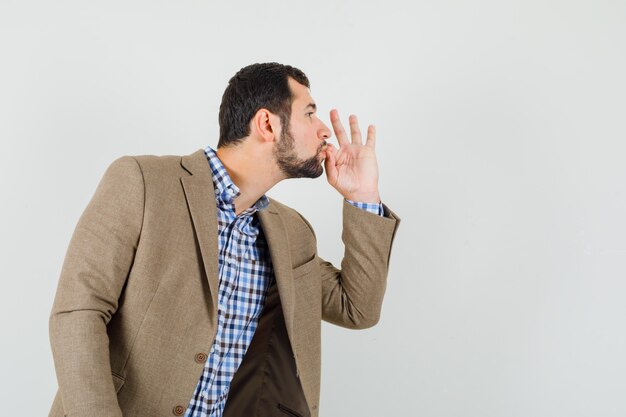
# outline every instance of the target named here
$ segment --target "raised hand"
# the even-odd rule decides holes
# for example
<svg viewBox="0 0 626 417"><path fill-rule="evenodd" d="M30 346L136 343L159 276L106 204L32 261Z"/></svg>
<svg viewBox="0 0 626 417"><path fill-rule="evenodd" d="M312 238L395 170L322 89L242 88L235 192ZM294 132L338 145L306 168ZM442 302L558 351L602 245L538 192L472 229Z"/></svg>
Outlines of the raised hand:
<svg viewBox="0 0 626 417"><path fill-rule="evenodd" d="M351 140L349 140L341 123L337 109L333 109L330 113L332 126L339 144L339 150L329 143L326 147L326 158L324 162L327 180L344 198L358 202L379 203L380 199L378 191L378 166L375 151L376 133L374 125L368 125L366 144L362 144L362 139L356 115L351 115L349 119L351 135Z"/></svg>

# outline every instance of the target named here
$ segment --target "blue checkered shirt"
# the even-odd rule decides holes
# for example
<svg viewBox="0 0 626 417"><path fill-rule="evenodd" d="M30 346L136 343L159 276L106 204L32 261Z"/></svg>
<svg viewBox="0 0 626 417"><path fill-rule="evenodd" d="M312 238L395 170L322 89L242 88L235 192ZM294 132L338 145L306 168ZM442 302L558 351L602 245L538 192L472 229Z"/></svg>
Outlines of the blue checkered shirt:
<svg viewBox="0 0 626 417"><path fill-rule="evenodd" d="M214 185L218 219L218 259L219 271L217 331L201 376L184 417L221 417L227 400L230 383L244 356L251 342L263 309L267 289L274 279L274 275L266 241L255 212L266 208L269 203L268 197L264 195L252 206L236 216L234 201L241 193L233 182L212 147L208 146L204 149L211 170ZM382 204L363 203L346 200L353 205L379 215L383 215Z"/></svg>

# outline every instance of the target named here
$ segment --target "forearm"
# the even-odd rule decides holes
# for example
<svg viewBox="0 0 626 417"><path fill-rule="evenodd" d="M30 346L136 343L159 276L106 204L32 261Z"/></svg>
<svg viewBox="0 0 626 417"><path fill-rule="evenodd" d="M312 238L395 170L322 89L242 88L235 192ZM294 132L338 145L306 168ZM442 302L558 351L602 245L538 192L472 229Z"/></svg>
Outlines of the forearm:
<svg viewBox="0 0 626 417"><path fill-rule="evenodd" d="M98 311L80 310L76 311L55 313L50 318L50 339L58 382L61 392L64 411L69 416L95 416L122 417L112 379L109 358L108 338L105 325L101 315Z"/></svg>
<svg viewBox="0 0 626 417"><path fill-rule="evenodd" d="M343 210L343 227L342 238L345 248L340 270L320 258L323 300L323 319L338 325L351 328L366 328L375 325L379 320L386 284L389 261L393 240L400 221L399 217L384 205L384 217L369 213L344 201Z"/></svg>

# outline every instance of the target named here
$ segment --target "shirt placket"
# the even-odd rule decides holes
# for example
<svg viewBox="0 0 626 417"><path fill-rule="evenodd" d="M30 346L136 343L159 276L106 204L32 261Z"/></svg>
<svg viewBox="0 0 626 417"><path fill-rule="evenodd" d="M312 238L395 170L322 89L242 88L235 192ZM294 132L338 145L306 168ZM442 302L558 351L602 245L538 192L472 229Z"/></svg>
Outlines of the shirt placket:
<svg viewBox="0 0 626 417"><path fill-rule="evenodd" d="M211 391L215 389L215 384L224 356L224 352L221 346L224 338L224 332L226 321L227 304L228 300L232 295L234 287L234 278L236 271L236 267L230 254L232 249L232 239L234 212L234 204L232 210L226 211L227 215L227 220L231 222L227 227L226 235L227 239L222 255L223 261L219 273L218 313L217 316L217 330L216 335L210 350L209 360L205 368L209 368L209 377L205 389L201 392L206 401L212 399Z"/></svg>
<svg viewBox="0 0 626 417"><path fill-rule="evenodd" d="M205 392L206 397L210 398L210 391L215 388L216 381L223 366L234 366L234 359L230 353L229 346L239 340L245 329L241 330L239 334L225 333L223 329L230 329L229 324L237 318L236 304L232 301L235 294L235 289L240 273L240 265L237 260L242 258L245 238L239 229L243 229L248 218L236 217L229 226L230 231L225 246L224 260L220 276L224 278L220 290L220 297L218 301L218 331L211 350L212 364L213 368ZM220 392L215 391L218 397L216 403L212 406L218 405L227 392L227 388ZM232 343L227 340L233 338Z"/></svg>

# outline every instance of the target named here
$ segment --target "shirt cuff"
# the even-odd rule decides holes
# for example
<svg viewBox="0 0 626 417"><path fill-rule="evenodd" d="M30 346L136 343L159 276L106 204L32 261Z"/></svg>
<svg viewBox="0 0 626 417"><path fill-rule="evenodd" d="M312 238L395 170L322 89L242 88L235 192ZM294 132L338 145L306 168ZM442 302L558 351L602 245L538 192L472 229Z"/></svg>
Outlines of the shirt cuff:
<svg viewBox="0 0 626 417"><path fill-rule="evenodd" d="M345 199L348 203L354 206L364 210L371 213L376 214L380 216L384 216L384 210L383 212L382 202L380 203L371 203L357 202L347 199Z"/></svg>

